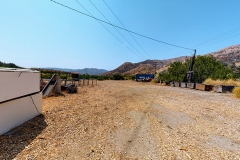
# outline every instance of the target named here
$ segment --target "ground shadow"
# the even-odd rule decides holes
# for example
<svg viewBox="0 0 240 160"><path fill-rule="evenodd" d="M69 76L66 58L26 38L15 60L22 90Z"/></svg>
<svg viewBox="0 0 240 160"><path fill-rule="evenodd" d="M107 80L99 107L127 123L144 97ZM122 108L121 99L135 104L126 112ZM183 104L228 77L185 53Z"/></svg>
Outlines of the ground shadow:
<svg viewBox="0 0 240 160"><path fill-rule="evenodd" d="M40 115L36 117L13 129L6 133L0 136L0 159L12 159L15 157L39 135L47 126L44 115Z"/></svg>

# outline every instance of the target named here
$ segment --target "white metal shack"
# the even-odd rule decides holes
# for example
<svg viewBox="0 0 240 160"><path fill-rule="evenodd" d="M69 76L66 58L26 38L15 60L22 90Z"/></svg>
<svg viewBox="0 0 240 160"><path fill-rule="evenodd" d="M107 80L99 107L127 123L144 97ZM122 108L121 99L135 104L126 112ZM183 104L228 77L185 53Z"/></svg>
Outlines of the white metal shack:
<svg viewBox="0 0 240 160"><path fill-rule="evenodd" d="M21 124L42 113L42 94L40 91L40 72L27 69L25 69L0 68L0 135Z"/></svg>

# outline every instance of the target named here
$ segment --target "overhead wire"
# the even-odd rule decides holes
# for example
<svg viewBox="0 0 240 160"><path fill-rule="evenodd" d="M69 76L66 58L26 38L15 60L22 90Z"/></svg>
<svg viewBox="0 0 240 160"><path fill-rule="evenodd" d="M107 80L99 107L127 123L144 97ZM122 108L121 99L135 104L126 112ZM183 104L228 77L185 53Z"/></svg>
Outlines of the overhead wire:
<svg viewBox="0 0 240 160"><path fill-rule="evenodd" d="M192 48L195 48L198 50L206 47L217 43L225 40L236 36L240 34L239 33L230 37L228 37L224 39L221 38L223 38L232 34L236 32L239 32L240 31L240 27L236 27L238 28L235 28L231 30L221 34L217 36L211 38L205 41L199 43L199 44L192 46ZM184 50L180 51L176 53L169 56L168 57L172 56L177 55L180 53L186 52L187 51ZM199 48L196 48L197 46ZM218 39L223 39L221 40ZM219 41L218 41L215 40L219 40ZM216 42L215 42L213 41L217 41Z"/></svg>
<svg viewBox="0 0 240 160"><path fill-rule="evenodd" d="M224 39L218 41L210 44L208 45L203 46L197 49L201 49L206 47L217 43L223 41L227 39L229 39L236 36L240 35L240 33L235 35L234 35L230 37L228 37Z"/></svg>
<svg viewBox="0 0 240 160"><path fill-rule="evenodd" d="M205 41L200 43L200 44L195 45L194 47L198 47L207 43L211 43L210 42L218 39L233 33L236 32L238 32L240 29L240 27L238 27L236 28L231 30L219 35L209 39Z"/></svg>
<svg viewBox="0 0 240 160"><path fill-rule="evenodd" d="M174 47L180 48L188 50L196 50L194 49L185 47L176 45L174 44L169 43L155 39L141 34L134 32L124 28L118 26L108 22L102 20L91 15L89 15L87 14L82 12L70 7L58 2L57 2L53 0L50 0L53 2L64 7L79 13L94 19L100 21L104 23L115 27L126 31L134 34L145 38L154 41L167 45Z"/></svg>
<svg viewBox="0 0 240 160"><path fill-rule="evenodd" d="M105 4L113 14L116 18L126 30L127 30L125 26L113 11L110 7L105 1L105 0L102 1L105 3ZM128 32L129 34L134 40L138 45L145 53L147 55L152 59L152 58L143 48L138 42L132 35L130 32Z"/></svg>
<svg viewBox="0 0 240 160"><path fill-rule="evenodd" d="M148 59L138 51L129 41L125 38L121 32L119 32L117 28L113 26L114 29L127 41L132 47L133 48L146 59ZM108 19L97 7L91 0L89 0L90 2L98 11L109 23L111 23Z"/></svg>
<svg viewBox="0 0 240 160"><path fill-rule="evenodd" d="M144 59L141 57L133 51L127 46L116 36L107 28L100 22L97 20L99 23L101 25L113 36L121 43L133 53L139 57L140 59ZM78 0L75 1L87 12L91 15L92 15Z"/></svg>

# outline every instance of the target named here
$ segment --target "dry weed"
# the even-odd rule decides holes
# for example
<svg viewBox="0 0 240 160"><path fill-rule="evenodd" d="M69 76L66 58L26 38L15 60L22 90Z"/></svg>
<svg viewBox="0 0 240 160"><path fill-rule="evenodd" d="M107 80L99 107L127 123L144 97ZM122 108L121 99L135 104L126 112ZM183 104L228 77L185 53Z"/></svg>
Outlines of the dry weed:
<svg viewBox="0 0 240 160"><path fill-rule="evenodd" d="M157 83L156 79L152 79L151 82L153 83Z"/></svg>
<svg viewBox="0 0 240 160"><path fill-rule="evenodd" d="M233 91L234 95L238 98L240 98L240 87L236 87Z"/></svg>
<svg viewBox="0 0 240 160"><path fill-rule="evenodd" d="M202 83L204 84L211 85L221 85L236 86L240 86L240 81L232 80L234 79L224 80L214 80L210 78L206 80Z"/></svg>

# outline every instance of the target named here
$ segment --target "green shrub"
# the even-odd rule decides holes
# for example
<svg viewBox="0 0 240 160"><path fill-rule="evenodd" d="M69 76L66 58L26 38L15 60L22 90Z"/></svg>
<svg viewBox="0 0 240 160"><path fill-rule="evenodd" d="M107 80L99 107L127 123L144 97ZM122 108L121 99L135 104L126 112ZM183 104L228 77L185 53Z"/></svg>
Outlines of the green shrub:
<svg viewBox="0 0 240 160"><path fill-rule="evenodd" d="M201 83L205 81L206 79L210 78L213 80L218 80L216 79L223 80L235 79L240 76L238 75L237 77L233 71L233 70L215 59L211 56L199 56L195 59L195 63L193 67L193 74L192 81L194 82ZM165 82L168 83L172 81L177 81L182 82L188 70L190 64L190 60L186 60L184 63L180 62L175 62L171 63L167 71L160 73L159 76L160 79Z"/></svg>
<svg viewBox="0 0 240 160"><path fill-rule="evenodd" d="M98 76L97 80L102 81L106 79L102 76Z"/></svg>
<svg viewBox="0 0 240 160"><path fill-rule="evenodd" d="M124 80L124 77L120 74L117 74L113 75L113 80Z"/></svg>

